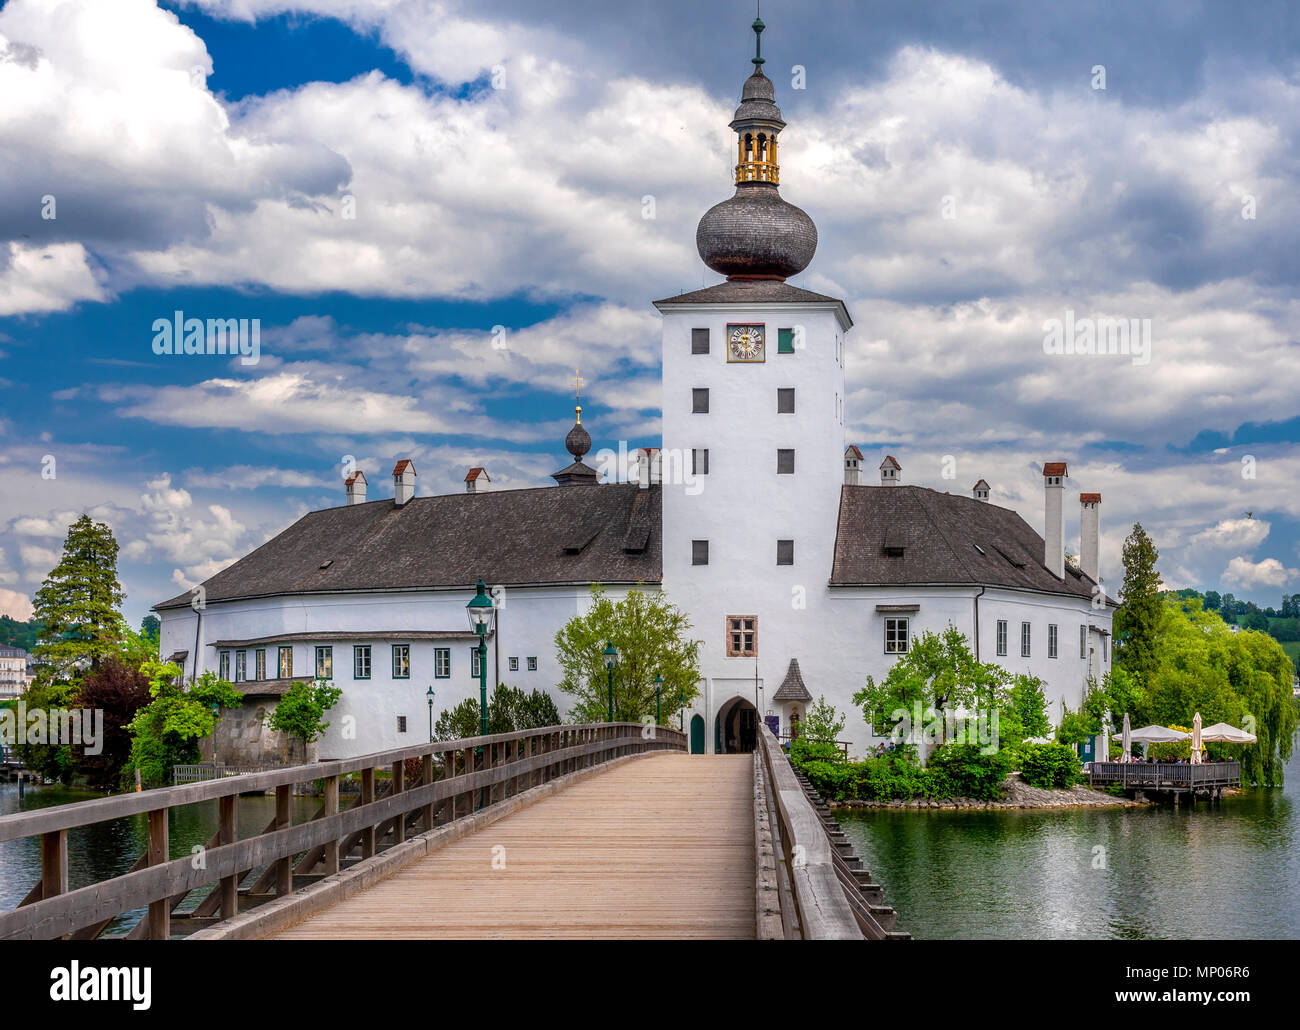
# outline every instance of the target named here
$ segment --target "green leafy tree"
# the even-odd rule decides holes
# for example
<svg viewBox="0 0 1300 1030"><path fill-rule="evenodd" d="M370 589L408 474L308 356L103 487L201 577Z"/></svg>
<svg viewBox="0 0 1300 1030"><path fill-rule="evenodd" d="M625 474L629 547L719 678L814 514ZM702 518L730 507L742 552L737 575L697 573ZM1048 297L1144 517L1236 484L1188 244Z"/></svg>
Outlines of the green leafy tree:
<svg viewBox="0 0 1300 1030"><path fill-rule="evenodd" d="M825 700L824 696L820 696L817 700L807 707L805 717L799 724L799 731L801 738L805 738L810 742L832 744L838 740L845 726L846 717Z"/></svg>
<svg viewBox="0 0 1300 1030"><path fill-rule="evenodd" d="M607 719L607 674L602 653L609 641L620 651L614 674L614 709L616 721L636 721L656 715L655 676L662 676L662 711L666 723L680 702L688 706L698 693L700 640L690 639L690 619L661 592L631 589L622 601L612 601L598 584L592 587L591 605L585 614L573 617L556 634L555 643L562 674L559 689L575 698L570 714L577 722L599 722Z"/></svg>
<svg viewBox="0 0 1300 1030"><path fill-rule="evenodd" d="M26 735L19 735L13 748L25 767L43 778L68 784L71 780L76 768L72 749L68 744L50 743L47 733L45 741L27 742ZM27 713L42 712L47 713L72 707L77 688L74 684L55 682L39 676L22 696ZM24 727L18 727L20 734L24 732Z"/></svg>
<svg viewBox="0 0 1300 1030"><path fill-rule="evenodd" d="M1158 553L1153 541L1137 522L1123 544L1122 557L1124 572L1120 606L1113 618L1113 630L1115 635L1114 664L1127 670L1145 684L1160 663L1157 649L1166 607L1160 595L1160 575L1156 568Z"/></svg>
<svg viewBox="0 0 1300 1030"><path fill-rule="evenodd" d="M122 774L123 786L129 785L136 770L140 771L143 784L151 788L170 784L174 765L196 763L199 758L199 740L213 734L217 717L213 710L234 708L242 705L243 697L228 681L222 680L210 671L204 673L186 690L181 680L183 670L175 663L147 661L140 671L149 681L150 703L138 711L129 726L132 737L130 754Z"/></svg>
<svg viewBox="0 0 1300 1030"><path fill-rule="evenodd" d="M33 652L42 662L38 676L48 682L70 682L86 669L94 669L119 650L123 621L119 612L124 596L116 571L118 545L110 528L83 515L70 526L59 562L46 578L34 598L34 615L43 625L42 639Z"/></svg>
<svg viewBox="0 0 1300 1030"><path fill-rule="evenodd" d="M940 635L927 630L912 642L908 652L900 657L881 683L869 676L865 687L854 694L853 703L861 706L866 721L881 732L899 709L914 720L915 705L920 705L923 719L943 716L960 708L994 710L1004 707L1008 674L1000 665L977 662L965 636L950 624ZM914 733L922 728L913 726Z"/></svg>
<svg viewBox="0 0 1300 1030"><path fill-rule="evenodd" d="M549 694L537 689L530 692L498 683L490 697L488 709L488 733L495 734L559 725L561 721L558 710ZM480 736L480 708L478 699L470 698L440 713L434 728L434 739L441 741L465 739Z"/></svg>
<svg viewBox="0 0 1300 1030"><path fill-rule="evenodd" d="M1017 743L1028 738L1043 738L1051 733L1051 724L1047 714L1047 705L1044 687L1040 678L1027 674L1017 674L1012 678L1009 690L1007 713L1000 720L1000 734L1003 740L1009 743Z"/></svg>
<svg viewBox="0 0 1300 1030"><path fill-rule="evenodd" d="M339 700L343 691L321 678L310 682L296 682L290 686L274 709L266 718L265 722L268 727L301 742L304 762L306 758L308 745L324 736L330 724L323 717Z"/></svg>

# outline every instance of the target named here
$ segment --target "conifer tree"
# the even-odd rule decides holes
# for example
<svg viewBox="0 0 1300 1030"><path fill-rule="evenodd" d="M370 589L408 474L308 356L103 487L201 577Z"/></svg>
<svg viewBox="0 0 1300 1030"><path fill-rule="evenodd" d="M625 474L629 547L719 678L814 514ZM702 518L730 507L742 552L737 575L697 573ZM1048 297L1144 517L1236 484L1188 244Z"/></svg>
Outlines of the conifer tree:
<svg viewBox="0 0 1300 1030"><path fill-rule="evenodd" d="M1165 606L1160 594L1160 575L1156 568L1158 550L1139 522L1135 523L1132 531L1124 542L1122 554L1124 577L1121 593L1121 605L1114 615L1114 664L1135 676L1144 687L1159 666L1158 640L1165 613Z"/></svg>

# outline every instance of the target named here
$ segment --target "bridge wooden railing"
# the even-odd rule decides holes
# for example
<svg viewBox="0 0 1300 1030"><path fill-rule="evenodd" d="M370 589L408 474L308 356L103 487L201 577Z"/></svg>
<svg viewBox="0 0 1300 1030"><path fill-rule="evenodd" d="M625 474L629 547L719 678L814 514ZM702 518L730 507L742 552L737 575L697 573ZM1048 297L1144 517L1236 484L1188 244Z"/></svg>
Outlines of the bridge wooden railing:
<svg viewBox="0 0 1300 1030"><path fill-rule="evenodd" d="M215 884L191 916L229 918L239 913L242 882L256 871L263 871L243 895L282 896L294 890L294 874L337 873L341 861L356 851L362 859L375 855L386 842L401 844L412 829L427 830L567 774L627 755L664 750L686 751L686 734L661 725L649 740L638 722L558 726L445 742L432 742L340 761L330 761L98 799L0 817L0 841L40 837L42 877L16 909L0 913L0 939L94 939L118 916L146 906L148 911L127 937L138 939L170 939L173 912L195 889ZM68 831L144 813L147 823L147 850L127 873L69 890ZM217 800L219 825L198 863L193 856L169 857L169 812L177 807ZM276 814L260 834L238 840L236 819L239 794L275 791ZM293 825L290 801L295 783L320 782L323 802L312 820ZM360 776L360 793L349 807L340 806L340 779ZM420 771L407 782L407 769L417 762Z"/></svg>
<svg viewBox="0 0 1300 1030"><path fill-rule="evenodd" d="M760 727L756 760L755 815L758 868L758 934L760 938L811 939L889 939L891 935L875 920L850 873L839 859L823 823L805 793L776 738L766 728ZM768 900L775 894L776 907Z"/></svg>

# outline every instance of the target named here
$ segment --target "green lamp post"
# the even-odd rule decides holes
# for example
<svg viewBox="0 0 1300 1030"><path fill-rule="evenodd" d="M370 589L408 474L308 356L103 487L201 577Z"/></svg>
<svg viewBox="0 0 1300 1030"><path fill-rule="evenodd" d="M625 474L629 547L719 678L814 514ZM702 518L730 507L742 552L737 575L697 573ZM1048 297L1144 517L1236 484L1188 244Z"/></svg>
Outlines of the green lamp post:
<svg viewBox="0 0 1300 1030"><path fill-rule="evenodd" d="M661 711L661 702L663 681L661 675L657 673L654 680L656 695L656 725L662 724Z"/></svg>
<svg viewBox="0 0 1300 1030"><path fill-rule="evenodd" d="M488 596L483 580L479 579L476 586L476 594L466 607L471 628L478 635L478 645L477 650L479 665L480 693L480 734L485 737L488 733L488 717L486 683L486 634L491 631L495 618L495 606L493 600Z"/></svg>
<svg viewBox="0 0 1300 1030"><path fill-rule="evenodd" d="M602 653L608 677L608 722L614 723L613 673L618 657L618 652L610 640Z"/></svg>
<svg viewBox="0 0 1300 1030"><path fill-rule="evenodd" d="M427 699L429 727L429 741L432 742L434 738L433 721L433 716L435 692L430 684L426 695Z"/></svg>

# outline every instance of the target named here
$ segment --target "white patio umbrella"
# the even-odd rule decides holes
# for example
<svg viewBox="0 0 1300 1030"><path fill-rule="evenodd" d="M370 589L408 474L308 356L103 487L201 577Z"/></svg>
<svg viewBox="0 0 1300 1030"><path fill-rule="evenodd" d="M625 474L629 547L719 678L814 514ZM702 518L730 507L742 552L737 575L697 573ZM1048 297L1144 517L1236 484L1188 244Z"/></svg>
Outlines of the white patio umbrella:
<svg viewBox="0 0 1300 1030"><path fill-rule="evenodd" d="M1203 729L1200 736L1201 742L1246 743L1254 743L1258 740L1256 736L1226 723L1220 722Z"/></svg>
<svg viewBox="0 0 1300 1030"><path fill-rule="evenodd" d="M1198 710L1194 716L1192 733L1191 748L1191 764L1200 764L1201 760L1202 734L1202 717Z"/></svg>
<svg viewBox="0 0 1300 1030"><path fill-rule="evenodd" d="M1191 734L1157 725L1150 725L1130 732L1130 741L1136 743L1169 743L1191 739Z"/></svg>
<svg viewBox="0 0 1300 1030"><path fill-rule="evenodd" d="M1131 737L1132 733L1129 714L1126 711L1123 718L1122 731L1122 762L1127 763L1132 761L1131 751L1132 743Z"/></svg>

